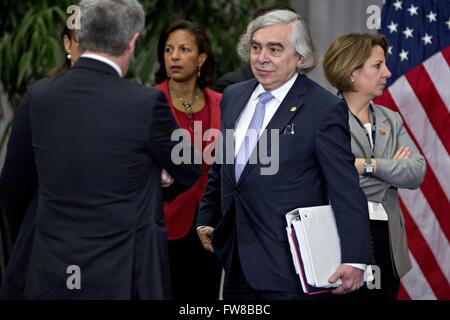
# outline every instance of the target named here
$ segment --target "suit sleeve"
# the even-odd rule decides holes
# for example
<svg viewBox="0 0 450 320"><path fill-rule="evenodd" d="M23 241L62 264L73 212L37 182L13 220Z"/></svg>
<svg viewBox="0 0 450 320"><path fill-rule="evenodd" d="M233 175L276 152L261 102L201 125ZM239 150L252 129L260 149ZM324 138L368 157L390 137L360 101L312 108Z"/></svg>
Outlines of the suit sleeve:
<svg viewBox="0 0 450 320"><path fill-rule="evenodd" d="M360 185L366 195L366 196L368 200L372 199L373 197L377 198L380 194L384 194L385 192L389 187L390 186L386 184L386 182L373 176L360 176Z"/></svg>
<svg viewBox="0 0 450 320"><path fill-rule="evenodd" d="M202 226L210 226L214 227L218 224L222 217L221 210L221 173L220 175L221 168L221 164L213 164L209 172L208 176L208 180L206 188L200 204L200 207L196 223L197 227Z"/></svg>
<svg viewBox="0 0 450 320"><path fill-rule="evenodd" d="M340 102L331 108L329 113L322 120L317 130L315 141L315 152L325 179L330 200L335 216L341 243L341 257L342 263L358 263L369 264L374 262L371 251L371 235L366 197L359 185L359 179L357 171L354 165L354 156L351 151L350 136L347 107L344 102Z"/></svg>
<svg viewBox="0 0 450 320"><path fill-rule="evenodd" d="M18 107L13 120L11 132L8 143L6 157L0 178L0 200L6 217L11 239L14 244L25 215L26 211L36 192L38 182L31 136L29 107L29 96L27 96Z"/></svg>
<svg viewBox="0 0 450 320"><path fill-rule="evenodd" d="M152 118L150 144L150 152L155 161L160 167L165 169L174 179L174 183L168 188L163 188L163 199L169 201L173 199L179 194L187 189L195 183L199 179L200 175L201 165L194 163L194 159L199 156L187 136L183 140L183 152L187 152L186 162L179 164L175 164L172 159L172 151L178 143L178 141L172 141L171 137L173 132L177 129L179 129L171 113L168 105L162 92L156 91Z"/></svg>
<svg viewBox="0 0 450 320"><path fill-rule="evenodd" d="M377 163L377 168L374 176L379 179L396 187L400 188L415 189L419 187L425 175L426 165L425 159L423 157L419 152L403 125L403 121L398 113L396 113L400 127L398 138L398 147L409 147L411 151L411 155L409 159L396 160L390 159L376 159Z"/></svg>
<svg viewBox="0 0 450 320"><path fill-rule="evenodd" d="M221 200L222 188L221 190L222 182L222 178L221 174L222 166L217 160L226 158L225 149L216 148L216 162L212 165L208 175L208 181L201 201L196 224L198 226L208 226L215 227L221 220L223 216L222 213L222 204ZM222 139L226 138L226 130L223 119L227 109L229 88L226 88L220 102L220 106L222 119L222 124L221 137ZM223 146L226 146L226 141L223 139ZM216 142L216 146L220 146L221 144Z"/></svg>

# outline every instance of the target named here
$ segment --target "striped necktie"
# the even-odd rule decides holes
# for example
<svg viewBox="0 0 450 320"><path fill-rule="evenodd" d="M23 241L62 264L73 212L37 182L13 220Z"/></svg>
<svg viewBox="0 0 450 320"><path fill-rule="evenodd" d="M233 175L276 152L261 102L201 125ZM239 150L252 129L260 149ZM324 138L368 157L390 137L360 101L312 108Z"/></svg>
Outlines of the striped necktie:
<svg viewBox="0 0 450 320"><path fill-rule="evenodd" d="M235 169L235 173L236 181L238 181L253 150L259 138L260 131L264 120L266 104L271 101L275 97L269 92L264 92L259 95L259 100L256 106L255 111L253 115L246 133L244 139L236 156Z"/></svg>

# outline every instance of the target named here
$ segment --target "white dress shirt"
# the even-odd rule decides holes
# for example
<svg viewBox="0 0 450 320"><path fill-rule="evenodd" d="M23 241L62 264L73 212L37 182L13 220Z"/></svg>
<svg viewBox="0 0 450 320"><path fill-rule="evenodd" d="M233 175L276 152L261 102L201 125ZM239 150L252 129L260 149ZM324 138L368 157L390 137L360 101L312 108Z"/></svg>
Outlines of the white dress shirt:
<svg viewBox="0 0 450 320"><path fill-rule="evenodd" d="M122 77L122 72L120 68L116 63L109 59L105 57L95 54L82 54L81 57L93 59L100 61L107 64L116 70L120 77Z"/></svg>
<svg viewBox="0 0 450 320"><path fill-rule="evenodd" d="M235 141L235 158L243 141L247 130L249 126L259 100L259 95L266 91L259 83L253 92L247 104L244 108L236 123L234 135ZM275 98L266 103L264 120L260 132L261 135L282 102L293 85L299 74L295 73L292 78L280 87L272 91L270 91Z"/></svg>

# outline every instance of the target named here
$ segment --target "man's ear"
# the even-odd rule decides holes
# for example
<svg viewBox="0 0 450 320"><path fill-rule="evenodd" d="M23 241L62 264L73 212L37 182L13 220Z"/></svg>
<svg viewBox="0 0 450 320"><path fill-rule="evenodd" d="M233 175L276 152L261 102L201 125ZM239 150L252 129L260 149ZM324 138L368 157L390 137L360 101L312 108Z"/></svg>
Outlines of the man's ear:
<svg viewBox="0 0 450 320"><path fill-rule="evenodd" d="M138 33L134 33L128 43L127 48L128 51L133 52L135 48L136 44L136 42L140 34Z"/></svg>
<svg viewBox="0 0 450 320"><path fill-rule="evenodd" d="M305 60L303 56L299 55L298 58L297 67L299 67L303 65Z"/></svg>

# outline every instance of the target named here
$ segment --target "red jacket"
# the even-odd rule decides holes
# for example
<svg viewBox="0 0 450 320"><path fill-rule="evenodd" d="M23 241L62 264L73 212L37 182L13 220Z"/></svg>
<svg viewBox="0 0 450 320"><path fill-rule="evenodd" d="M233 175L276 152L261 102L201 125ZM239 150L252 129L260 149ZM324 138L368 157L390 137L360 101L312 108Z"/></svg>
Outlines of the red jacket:
<svg viewBox="0 0 450 320"><path fill-rule="evenodd" d="M168 240L175 240L181 238L187 234L194 222L194 217L204 192L207 182L210 166L202 162L201 178L190 188L176 197L173 201L164 203L164 212L166 225L168 232ZM204 130L212 128L221 130L221 117L220 104L221 94L206 88L202 90L205 97L205 108L209 108L210 122L210 127L202 129ZM169 91L168 82L167 80L162 83L154 87L164 92L176 122L180 125L175 108L172 103ZM210 141L207 146L212 148Z"/></svg>

